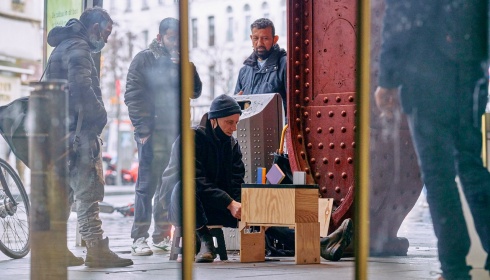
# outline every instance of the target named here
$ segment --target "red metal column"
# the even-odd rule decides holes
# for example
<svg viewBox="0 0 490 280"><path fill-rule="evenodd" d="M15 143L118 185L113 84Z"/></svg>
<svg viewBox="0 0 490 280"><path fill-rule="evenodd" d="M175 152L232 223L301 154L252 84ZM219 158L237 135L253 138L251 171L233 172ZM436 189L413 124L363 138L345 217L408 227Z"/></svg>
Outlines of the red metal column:
<svg viewBox="0 0 490 280"><path fill-rule="evenodd" d="M316 182L320 187L320 196L334 198L334 210L331 229L336 229L344 219L352 216L354 187L353 169L355 141L354 141L355 125L354 121L355 107L354 101L355 95L356 43L355 24L356 17L355 0L332 1L290 0L288 8L289 21L288 42L289 68L288 79L289 83L288 118L290 125L287 142L291 160L292 169L304 171L308 174L308 182Z"/></svg>
<svg viewBox="0 0 490 280"><path fill-rule="evenodd" d="M354 186L354 135L357 127L354 122L356 110L354 102L356 95L355 83L356 65L356 0L288 0L288 123L290 124L287 136L287 143L292 171L305 171L307 175L307 183L319 183L319 196L334 198L334 210L331 222L330 231L336 229L344 219L353 216ZM403 120L395 137L386 139L382 137L382 131L377 111L373 102L372 106L371 137L372 154L371 161L371 204L370 208L371 226L371 252L375 254L404 255L408 247L408 240L397 237L397 232L403 220L413 206L420 193L422 186L416 160L407 126ZM373 0L372 24L372 82L373 92L376 85L381 22L384 8L382 0Z"/></svg>

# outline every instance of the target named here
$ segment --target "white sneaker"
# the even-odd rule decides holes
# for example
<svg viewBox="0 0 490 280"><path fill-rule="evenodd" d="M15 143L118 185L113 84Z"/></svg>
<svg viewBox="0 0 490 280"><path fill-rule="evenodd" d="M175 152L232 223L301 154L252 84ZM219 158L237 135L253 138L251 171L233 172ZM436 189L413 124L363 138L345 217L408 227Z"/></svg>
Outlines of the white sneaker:
<svg viewBox="0 0 490 280"><path fill-rule="evenodd" d="M131 254L134 256L148 256L153 254L153 252L148 245L145 237L141 237L135 241L131 247Z"/></svg>
<svg viewBox="0 0 490 280"><path fill-rule="evenodd" d="M157 250L170 251L172 243L172 240L171 242L170 237L165 237L164 240L156 244L154 242L153 247L155 247Z"/></svg>

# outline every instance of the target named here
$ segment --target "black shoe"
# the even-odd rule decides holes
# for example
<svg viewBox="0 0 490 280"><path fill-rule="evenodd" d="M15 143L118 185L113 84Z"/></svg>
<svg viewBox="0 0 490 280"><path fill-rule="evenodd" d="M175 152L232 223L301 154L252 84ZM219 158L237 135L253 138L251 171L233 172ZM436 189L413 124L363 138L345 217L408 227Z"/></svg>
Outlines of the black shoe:
<svg viewBox="0 0 490 280"><path fill-rule="evenodd" d="M81 257L76 257L72 252L67 249L66 255L67 265L68 267L75 266L79 266L84 264L84 259Z"/></svg>
<svg viewBox="0 0 490 280"><path fill-rule="evenodd" d="M344 251L349 245L352 239L353 233L353 224L351 219L347 219L342 222L341 226L328 236L322 239L320 242L321 247L320 252L321 255L324 259L332 261L338 261L342 256Z"/></svg>
<svg viewBox="0 0 490 280"><path fill-rule="evenodd" d="M196 232L198 236L201 244L200 243L200 248L199 252L196 256L196 260L195 258L196 263L208 263L213 262L216 257L217 257L216 250L214 246L213 238L209 231L210 230L200 230Z"/></svg>
<svg viewBox="0 0 490 280"><path fill-rule="evenodd" d="M133 265L133 261L130 259L120 258L116 253L112 252L109 248L109 240L107 237L104 239L91 241L87 241L87 253L85 263L86 266L96 268L124 267L126 266Z"/></svg>

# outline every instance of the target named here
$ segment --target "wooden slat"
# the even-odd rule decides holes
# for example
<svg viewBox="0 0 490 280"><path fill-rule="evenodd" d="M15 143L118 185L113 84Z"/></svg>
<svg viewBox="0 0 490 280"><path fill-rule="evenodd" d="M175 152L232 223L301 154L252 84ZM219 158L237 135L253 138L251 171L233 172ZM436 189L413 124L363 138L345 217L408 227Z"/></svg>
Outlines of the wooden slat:
<svg viewBox="0 0 490 280"><path fill-rule="evenodd" d="M260 232L254 233L245 233L243 228L240 232L240 262L261 262L265 261L265 229L262 227L260 227Z"/></svg>
<svg viewBox="0 0 490 280"><path fill-rule="evenodd" d="M321 237L325 237L328 235L328 231L329 227L333 204L333 198L319 198L318 201L318 220L320 224L320 235Z"/></svg>
<svg viewBox="0 0 490 280"><path fill-rule="evenodd" d="M297 223L295 227L295 260L296 264L307 264L320 263L320 246L319 223L317 222L315 223Z"/></svg>

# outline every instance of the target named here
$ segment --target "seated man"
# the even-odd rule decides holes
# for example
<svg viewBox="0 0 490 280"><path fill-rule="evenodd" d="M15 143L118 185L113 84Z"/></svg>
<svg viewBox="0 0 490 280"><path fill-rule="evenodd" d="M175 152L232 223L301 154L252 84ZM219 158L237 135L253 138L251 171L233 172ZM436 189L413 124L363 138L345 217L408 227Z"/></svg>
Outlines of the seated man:
<svg viewBox="0 0 490 280"><path fill-rule="evenodd" d="M219 225L236 228L241 217L241 185L244 181L245 169L242 160L242 155L238 141L231 135L237 130L237 126L242 110L234 98L222 94L213 100L209 112L204 115L199 126L194 128L195 136L196 208L196 230L201 246L200 250L196 258L196 262L213 262L216 256L213 240L207 225ZM169 164L162 176L162 192L168 192L172 191L170 213L170 220L176 225L181 225L181 220L179 216L181 206L180 201L181 188L179 166L179 138L173 146ZM347 218L337 230L327 237L321 240L321 256L326 259L336 261L340 259L344 250L350 243L352 236L352 221ZM272 227L266 230L266 236L275 239L284 244L287 249L294 250L294 230L288 228Z"/></svg>

